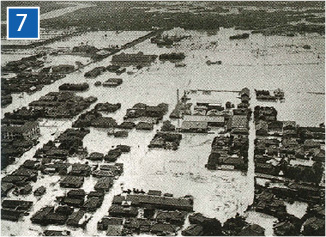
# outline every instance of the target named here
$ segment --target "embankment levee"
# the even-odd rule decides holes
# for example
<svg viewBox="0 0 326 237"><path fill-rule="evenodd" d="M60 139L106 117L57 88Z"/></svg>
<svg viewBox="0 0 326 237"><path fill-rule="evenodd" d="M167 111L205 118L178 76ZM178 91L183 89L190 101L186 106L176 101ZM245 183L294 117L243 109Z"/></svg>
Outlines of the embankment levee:
<svg viewBox="0 0 326 237"><path fill-rule="evenodd" d="M87 32L83 31L78 31L68 34L66 34L55 37L48 39L40 41L36 41L30 44L22 45L22 44L2 45L2 50L19 49L29 49L34 48L52 43L72 37L80 35ZM164 31L162 30L154 30L156 31L152 31L148 34L137 39L122 46L121 49L125 49L133 46L153 36L158 33Z"/></svg>

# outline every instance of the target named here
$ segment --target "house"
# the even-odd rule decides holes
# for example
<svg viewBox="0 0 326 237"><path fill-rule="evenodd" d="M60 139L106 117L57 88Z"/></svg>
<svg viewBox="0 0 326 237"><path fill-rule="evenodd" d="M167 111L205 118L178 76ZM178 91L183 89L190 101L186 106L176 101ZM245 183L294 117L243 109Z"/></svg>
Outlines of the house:
<svg viewBox="0 0 326 237"><path fill-rule="evenodd" d="M207 108L208 110L215 109L219 111L225 110L224 109L224 108L221 102L215 101L214 100L210 101L204 100L206 101L197 101L197 106L203 106Z"/></svg>
<svg viewBox="0 0 326 237"><path fill-rule="evenodd" d="M43 236L70 236L71 234L71 232L66 230L46 230L43 232Z"/></svg>
<svg viewBox="0 0 326 237"><path fill-rule="evenodd" d="M296 227L290 220L285 220L277 223L273 226L274 232L277 236L298 236L300 235L300 231ZM301 227L301 224L300 225Z"/></svg>
<svg viewBox="0 0 326 237"><path fill-rule="evenodd" d="M306 150L314 148L318 148L320 147L320 143L316 141L309 139L311 140L308 140L304 141L304 147Z"/></svg>
<svg viewBox="0 0 326 237"><path fill-rule="evenodd" d="M275 108L273 107L266 107L256 106L254 111L254 115L255 121L259 120L272 121L276 121L277 119L277 112Z"/></svg>
<svg viewBox="0 0 326 237"><path fill-rule="evenodd" d="M122 144L118 145L117 146L116 148L121 150L121 152L126 153L130 152L131 148L130 146L126 145L120 145Z"/></svg>
<svg viewBox="0 0 326 237"><path fill-rule="evenodd" d="M116 87L122 84L123 82L124 81L120 78L111 78L109 79L102 83L104 84L101 84L105 87Z"/></svg>
<svg viewBox="0 0 326 237"><path fill-rule="evenodd" d="M2 203L2 208L8 209L12 209L20 211L26 211L30 210L33 205L33 202L29 201L15 200L10 200L5 199Z"/></svg>
<svg viewBox="0 0 326 237"><path fill-rule="evenodd" d="M95 67L95 68L85 73L84 76L90 78L94 78L98 76L107 69L104 67Z"/></svg>
<svg viewBox="0 0 326 237"><path fill-rule="evenodd" d="M307 219L303 224L303 230L302 234L308 236L325 236L325 222L324 218L310 217L312 218Z"/></svg>
<svg viewBox="0 0 326 237"><path fill-rule="evenodd" d="M110 207L109 211L109 215L113 217L136 217L138 214L138 208L131 206L124 206L120 205L114 204Z"/></svg>
<svg viewBox="0 0 326 237"><path fill-rule="evenodd" d="M240 231L238 235L241 236L265 236L265 229L262 227L256 224L250 224L250 225L244 228Z"/></svg>
<svg viewBox="0 0 326 237"><path fill-rule="evenodd" d="M99 128L107 128L116 127L117 125L116 120L111 117L98 117L91 121L91 126Z"/></svg>
<svg viewBox="0 0 326 237"><path fill-rule="evenodd" d="M286 148L297 148L299 145L298 141L296 140L298 139L292 138L283 138L282 141L282 146Z"/></svg>
<svg viewBox="0 0 326 237"><path fill-rule="evenodd" d="M122 152L120 149L117 148L109 150L107 154L104 158L106 161L110 162L114 162L118 159L117 158L121 156Z"/></svg>
<svg viewBox="0 0 326 237"><path fill-rule="evenodd" d="M19 187L15 188L15 191L14 189L13 194L18 195L27 195L31 193L32 193L32 186L29 184L25 185L23 187Z"/></svg>
<svg viewBox="0 0 326 237"><path fill-rule="evenodd" d="M50 214L54 212L54 207L52 206L45 206L38 211L30 218L32 223L39 224L47 224L46 221L46 217Z"/></svg>
<svg viewBox="0 0 326 237"><path fill-rule="evenodd" d="M104 154L102 153L96 152L94 152L90 154L87 158L88 159L94 161L102 161L104 158Z"/></svg>
<svg viewBox="0 0 326 237"><path fill-rule="evenodd" d="M274 133L282 133L283 129L283 122L281 121L272 121L268 123L268 131Z"/></svg>
<svg viewBox="0 0 326 237"><path fill-rule="evenodd" d="M200 236L204 235L203 228L201 225L193 224L192 224L184 230L182 231L182 235L185 236Z"/></svg>
<svg viewBox="0 0 326 237"><path fill-rule="evenodd" d="M263 120L259 120L256 124L255 127L256 125L256 135L261 136L267 136L268 134L268 124L267 122Z"/></svg>
<svg viewBox="0 0 326 237"><path fill-rule="evenodd" d="M224 116L225 118L226 114L227 113L230 111L221 111L214 109L212 109L206 112L208 113L205 115L210 116Z"/></svg>
<svg viewBox="0 0 326 237"><path fill-rule="evenodd" d="M69 155L69 151L55 147L52 147L50 150L46 151L46 157L56 159L66 160L67 156Z"/></svg>
<svg viewBox="0 0 326 237"><path fill-rule="evenodd" d="M246 109L250 106L248 105L250 104L242 102L238 104L237 107L237 108L242 109Z"/></svg>
<svg viewBox="0 0 326 237"><path fill-rule="evenodd" d="M72 52L84 53L89 54L94 54L100 50L96 48L96 47L88 45L79 45L81 46L77 46L73 47Z"/></svg>
<svg viewBox="0 0 326 237"><path fill-rule="evenodd" d="M126 116L124 117L129 118L135 118L143 116L146 116L146 107L144 108L135 108L127 109Z"/></svg>
<svg viewBox="0 0 326 237"><path fill-rule="evenodd" d="M11 191L15 186L15 185L11 183L6 183L2 182L1 187L1 197L6 197L10 190Z"/></svg>
<svg viewBox="0 0 326 237"><path fill-rule="evenodd" d="M97 197L101 199L102 201L104 198L105 193L102 191L91 191L87 196L88 199L93 197Z"/></svg>
<svg viewBox="0 0 326 237"><path fill-rule="evenodd" d="M217 168L217 169L222 170L245 170L246 168L246 166L244 160L240 157L233 157L227 156L229 157L221 157L218 159Z"/></svg>
<svg viewBox="0 0 326 237"><path fill-rule="evenodd" d="M126 233L126 231L130 233L145 233L149 234L151 225L153 224L150 219L134 218L128 218L125 223L123 227L124 227L124 233Z"/></svg>
<svg viewBox="0 0 326 237"><path fill-rule="evenodd" d="M106 236L123 236L123 226L121 225L109 225L111 226L107 229Z"/></svg>
<svg viewBox="0 0 326 237"><path fill-rule="evenodd" d="M246 115L233 115L229 120L227 124L227 129L230 130L231 130L235 128L245 128L249 129L249 123L248 119Z"/></svg>
<svg viewBox="0 0 326 237"><path fill-rule="evenodd" d="M317 153L316 151L312 159L313 160L319 162L325 162L325 150L319 149L318 148Z"/></svg>
<svg viewBox="0 0 326 237"><path fill-rule="evenodd" d="M183 121L182 124L181 128L181 132L185 132L202 133L207 133L208 129L208 123L204 121Z"/></svg>
<svg viewBox="0 0 326 237"><path fill-rule="evenodd" d="M104 217L101 219L102 220L98 222L97 227L98 230L107 230L109 226L114 225L122 225L123 223L124 218L123 220L123 218L111 217Z"/></svg>
<svg viewBox="0 0 326 237"><path fill-rule="evenodd" d="M236 108L232 110L234 116L235 115L245 115L249 117L250 112L251 114L251 109L247 108ZM231 116L233 114L230 114L230 118Z"/></svg>
<svg viewBox="0 0 326 237"><path fill-rule="evenodd" d="M123 170L123 164L121 163L115 163L115 165L101 165L100 168L101 171L108 171L112 172L116 175L118 175L122 174Z"/></svg>
<svg viewBox="0 0 326 237"><path fill-rule="evenodd" d="M91 168L88 164L84 164L76 163L71 165L73 166L72 167L70 172L69 175L80 176L90 176L91 172Z"/></svg>
<svg viewBox="0 0 326 237"><path fill-rule="evenodd" d="M273 139L275 138L268 139L264 138L265 139L256 139L257 144L263 143L262 144L266 145L266 147L271 146L276 146L278 147L280 143L281 142L277 139Z"/></svg>
<svg viewBox="0 0 326 237"><path fill-rule="evenodd" d="M163 195L162 194L162 191L158 190L149 190L148 193L148 195L159 196Z"/></svg>
<svg viewBox="0 0 326 237"><path fill-rule="evenodd" d="M19 167L18 169L14 171L11 175L16 176L23 176L28 178L28 180L32 180L32 181L36 182L38 174L38 171L36 170L27 169L22 167Z"/></svg>
<svg viewBox="0 0 326 237"><path fill-rule="evenodd" d="M136 126L136 130L153 130L154 127L152 123L143 122L139 122Z"/></svg>
<svg viewBox="0 0 326 237"><path fill-rule="evenodd" d="M194 106L194 114L197 115L206 115L207 109L209 109L205 106Z"/></svg>
<svg viewBox="0 0 326 237"><path fill-rule="evenodd" d="M67 188L79 188L83 185L84 181L84 177L78 176L66 176L60 183L60 187Z"/></svg>
<svg viewBox="0 0 326 237"><path fill-rule="evenodd" d="M275 146L276 145L272 145L268 147L267 148L267 154L271 156L278 156L279 151L279 147Z"/></svg>
<svg viewBox="0 0 326 237"><path fill-rule="evenodd" d="M282 121L283 123L283 130L294 129L296 126L296 122L294 121Z"/></svg>
<svg viewBox="0 0 326 237"><path fill-rule="evenodd" d="M211 116L193 115L184 115L184 119L183 117L184 122L203 122L207 123L207 126L214 127L224 127L225 123L225 119L223 115L217 116Z"/></svg>
<svg viewBox="0 0 326 237"><path fill-rule="evenodd" d="M79 198L69 197L67 196L66 198L65 196L61 203L63 204L67 204L66 205L75 207L80 208L84 203L84 198L82 197L83 198Z"/></svg>
<svg viewBox="0 0 326 237"><path fill-rule="evenodd" d="M113 65L124 66L132 66L130 65L137 66L147 66L154 62L157 57L157 55L146 55L141 52L139 52L136 54L129 54L122 52L124 53L122 53L118 55L113 55L111 61Z"/></svg>
<svg viewBox="0 0 326 237"><path fill-rule="evenodd" d="M153 117L162 118L165 113L164 108L163 108L159 106L146 106L146 116L151 117Z"/></svg>
<svg viewBox="0 0 326 237"><path fill-rule="evenodd" d="M41 186L37 188L34 192L34 196L41 196L45 194L46 192L46 188L43 186Z"/></svg>
<svg viewBox="0 0 326 237"><path fill-rule="evenodd" d="M92 176L97 177L115 177L115 176L114 172L105 170L94 170L96 171L92 171Z"/></svg>
<svg viewBox="0 0 326 237"><path fill-rule="evenodd" d="M96 104L95 109L97 111L111 112L114 112L121 108L121 103L112 104L107 102L105 103L100 103Z"/></svg>
<svg viewBox="0 0 326 237"><path fill-rule="evenodd" d="M110 72L117 72L115 71L119 70L120 66L114 65L110 65L106 67L106 70Z"/></svg>
<svg viewBox="0 0 326 237"><path fill-rule="evenodd" d="M287 213L286 211L286 207L283 200L279 199L276 199L275 195L273 195L272 193L264 192L263 192L255 196L255 200L257 202L256 207L256 211L271 215L278 217L282 217L283 216Z"/></svg>
<svg viewBox="0 0 326 237"><path fill-rule="evenodd" d="M245 104L248 104L250 99L250 97L248 95L244 94L242 95L241 96L241 102Z"/></svg>
<svg viewBox="0 0 326 237"><path fill-rule="evenodd" d="M23 185L27 183L29 180L29 178L25 176L9 175L6 176L1 179L2 184L6 183L10 183L19 185Z"/></svg>
<svg viewBox="0 0 326 237"><path fill-rule="evenodd" d="M205 166L207 169L212 170L216 170L217 166L218 160L221 156L220 153L214 152L213 152L209 155L208 162Z"/></svg>
<svg viewBox="0 0 326 237"><path fill-rule="evenodd" d="M164 223L157 223L150 227L150 229L151 233L160 236L160 235L163 236L165 235L170 236L175 235L175 234L177 230L176 226L170 224Z"/></svg>
<svg viewBox="0 0 326 237"><path fill-rule="evenodd" d="M249 130L246 128L235 128L231 130L231 134L240 135L249 135Z"/></svg>
<svg viewBox="0 0 326 237"><path fill-rule="evenodd" d="M239 93L240 99L241 99L241 103L246 104L248 104L250 99L250 90L246 87L242 89ZM240 106L239 108L241 108Z"/></svg>
<svg viewBox="0 0 326 237"><path fill-rule="evenodd" d="M59 66L54 66L52 67L52 71L53 73L66 74L71 72L75 70L75 67L72 65L57 65Z"/></svg>
<svg viewBox="0 0 326 237"><path fill-rule="evenodd" d="M20 218L24 216L24 212L19 211L15 210L3 209L1 209L1 219L4 220L13 221L18 222ZM27 214L26 212L25 214Z"/></svg>
<svg viewBox="0 0 326 237"><path fill-rule="evenodd" d="M130 194L126 196L126 201L131 203L132 206L148 207L152 207L160 209L169 210L178 210L193 211L193 200L190 198L173 198L169 197L155 196L139 194Z"/></svg>
<svg viewBox="0 0 326 237"><path fill-rule="evenodd" d="M284 126L283 124L283 137L291 137L293 138L298 136L297 131L298 130L294 127L289 126L285 127Z"/></svg>
<svg viewBox="0 0 326 237"><path fill-rule="evenodd" d="M84 198L86 194L84 190L82 189L73 189L75 190L71 190L67 193L67 197L79 198L84 199Z"/></svg>
<svg viewBox="0 0 326 237"><path fill-rule="evenodd" d="M277 172L275 170L274 172L275 168L271 163L263 163L255 162L255 172L257 173L268 174L272 175L275 174L276 176Z"/></svg>
<svg viewBox="0 0 326 237"><path fill-rule="evenodd" d="M70 215L66 223L68 226L79 227L83 227L91 217L91 216L88 217L85 212L86 211L80 210L75 212L71 215Z"/></svg>
<svg viewBox="0 0 326 237"><path fill-rule="evenodd" d="M38 122L27 122L21 126L2 126L1 131L1 135L2 139L10 139L8 140L19 139L32 140L37 139L40 135L40 131L39 127Z"/></svg>
<svg viewBox="0 0 326 237"><path fill-rule="evenodd" d="M40 167L40 161L28 160L26 160L22 165L22 167L29 169L39 169Z"/></svg>
<svg viewBox="0 0 326 237"><path fill-rule="evenodd" d="M100 191L98 190L105 191L109 191L113 184L114 179L111 177L104 177L100 178L97 182L94 187L95 190Z"/></svg>
<svg viewBox="0 0 326 237"><path fill-rule="evenodd" d="M185 220L187 213L188 212L182 211L158 211L156 216L156 220L160 223L168 223L173 224L178 226L182 226Z"/></svg>
<svg viewBox="0 0 326 237"><path fill-rule="evenodd" d="M97 211L95 210L100 207L102 203L103 200L101 198L97 197L89 197L86 201L83 206L84 209L86 209L86 211L91 212Z"/></svg>

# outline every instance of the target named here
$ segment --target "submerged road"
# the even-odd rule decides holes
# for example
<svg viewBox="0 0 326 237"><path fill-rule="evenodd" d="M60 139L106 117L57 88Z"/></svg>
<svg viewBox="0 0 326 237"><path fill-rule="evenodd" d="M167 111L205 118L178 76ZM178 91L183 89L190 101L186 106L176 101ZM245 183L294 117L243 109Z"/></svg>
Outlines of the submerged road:
<svg viewBox="0 0 326 237"><path fill-rule="evenodd" d="M67 7L54 10L41 14L40 17L41 20L49 19L58 17L68 13L71 13L77 10L90 7L97 6L95 5L84 3L77 3L69 2L70 3L62 2L58 3L64 5L65 5L66 3ZM6 24L7 22L8 21L5 20L1 21L1 24ZM71 6L72 5L74 6Z"/></svg>
<svg viewBox="0 0 326 237"><path fill-rule="evenodd" d="M96 61L91 61L90 63L83 65L83 67L76 70L70 73L64 78L57 81L49 85L45 85L41 90L29 95L26 92L23 98L19 98L20 93L15 94L13 93L12 95L13 99L13 103L10 104L6 107L1 109L1 118L4 118L4 114L8 112L11 112L16 109L26 106L31 102L38 99L42 96L46 94L51 91L58 91L57 87L63 83L71 81L68 79L70 75L75 74L80 74L79 70L83 68L88 68L90 65L99 63L105 59L111 56L129 48L131 48L140 43L154 36L163 32L165 30L159 29L161 30L156 30L152 31L149 33L136 39L121 46L121 48L107 55L100 60ZM91 69L90 67L89 70Z"/></svg>

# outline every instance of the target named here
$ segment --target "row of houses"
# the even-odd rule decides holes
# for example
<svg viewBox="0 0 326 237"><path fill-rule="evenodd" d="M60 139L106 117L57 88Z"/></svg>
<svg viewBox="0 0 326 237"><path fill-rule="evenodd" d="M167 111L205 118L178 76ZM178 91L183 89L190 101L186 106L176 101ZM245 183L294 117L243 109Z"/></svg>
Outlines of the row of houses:
<svg viewBox="0 0 326 237"><path fill-rule="evenodd" d="M5 168L7 165L11 164L19 157L25 152L33 147L38 141L40 134L40 130L39 125L37 121L30 121L20 120L19 123L13 123L8 121L1 128L1 169Z"/></svg>
<svg viewBox="0 0 326 237"><path fill-rule="evenodd" d="M125 66L148 66L153 62L154 62L157 57L157 55L146 55L142 52L139 52L135 54L129 54L122 52L122 53L117 55L113 55L112 58L111 63L114 65L127 67Z"/></svg>
<svg viewBox="0 0 326 237"><path fill-rule="evenodd" d="M107 235L128 235L143 234L166 235L174 235L181 229L185 222L187 214L193 210L193 200L191 196L187 196L180 198L176 198L171 194L167 193L163 194L158 190L150 190L146 193L142 191L138 192L134 188L134 192L129 191L128 194L121 194L114 196L111 207L109 209L109 215L103 217L101 221L98 222L98 230L107 231ZM140 219L140 213L142 213L141 217Z"/></svg>
<svg viewBox="0 0 326 237"><path fill-rule="evenodd" d="M211 116L195 115L184 115L182 125L180 130L183 132L190 132L207 133L211 127L219 128L226 128L226 130L235 132L236 133L248 134L249 125L248 114L233 114L235 115L226 114L224 115Z"/></svg>
<svg viewBox="0 0 326 237"><path fill-rule="evenodd" d="M43 111L40 117L47 118L70 118L78 114L82 111L87 108L98 99L92 96L85 98L75 95L73 92L67 91L60 92L51 92L47 94L39 99L30 103L29 102L29 106L34 109Z"/></svg>
<svg viewBox="0 0 326 237"><path fill-rule="evenodd" d="M239 104L237 109L233 109L231 102L227 102L225 108L224 107L221 102L214 100L206 100L204 101L200 100L196 101L196 103L193 108L193 112L190 114L183 114L183 120L182 125L180 129L183 132L190 132L207 133L210 128L225 128L229 131L236 130L240 133L248 134L248 123L251 112L250 108L249 110L250 90L247 88L243 88L239 93L239 98L241 99L241 103ZM188 99L186 94L182 98L182 100L185 104Z"/></svg>
<svg viewBox="0 0 326 237"><path fill-rule="evenodd" d="M33 140L37 139L40 135L40 130L38 122L34 121L35 122L26 121L23 125L19 126L20 125L12 126L2 126L1 129L1 138L4 139L12 140L16 139L18 140L22 139L29 140Z"/></svg>
<svg viewBox="0 0 326 237"><path fill-rule="evenodd" d="M35 153L34 159L25 161L24 164L12 173L2 178L2 193L5 197L13 188L16 195L24 195L31 194L33 190L35 196L41 196L48 191L43 185L35 190L31 182L37 182L39 170L44 175L59 175L61 178L59 182L62 189L71 188L75 189L69 191L62 196L56 197L57 203L53 206L42 206L31 218L32 223L43 225L64 225L76 227L84 227L92 215L90 215L102 205L105 193L111 189L115 179L123 173L123 164L111 160L106 163L98 164L98 157L105 157L97 154L93 153L88 156L87 150L83 149L83 139L90 131L84 128L82 129L68 129L55 140L47 143ZM87 194L81 188L87 178L92 176L96 179L94 190ZM83 163L68 163L67 157L76 155L89 158L87 162ZM17 221L24 215L24 211L20 216L18 213L8 214L6 208L2 219ZM119 154L131 151L129 146L120 145L115 148L119 150ZM2 205L3 210L6 207ZM109 150L108 156L111 155ZM26 216L29 213L25 212Z"/></svg>
<svg viewBox="0 0 326 237"><path fill-rule="evenodd" d="M263 107L257 106L255 110L256 136L254 152L255 174L255 195L253 207L256 211L268 214L278 218L278 222L273 227L275 235L325 235L325 213L317 213L313 211L316 207L324 210L325 198L325 176L324 172L325 156L324 144L325 138L325 129L323 126L317 127L301 127L294 121L278 121L276 108L270 107ZM289 214L286 205L287 200L307 203L308 207L304 216L299 218Z"/></svg>

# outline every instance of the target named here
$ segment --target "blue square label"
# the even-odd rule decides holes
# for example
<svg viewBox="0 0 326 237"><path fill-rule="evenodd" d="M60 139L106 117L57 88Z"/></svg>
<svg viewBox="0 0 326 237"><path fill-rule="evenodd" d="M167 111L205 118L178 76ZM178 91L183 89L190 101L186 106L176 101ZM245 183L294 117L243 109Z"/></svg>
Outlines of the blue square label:
<svg viewBox="0 0 326 237"><path fill-rule="evenodd" d="M18 39L16 40L25 39L29 40L34 39L39 39L40 33L40 11L39 7L7 7L7 39Z"/></svg>

